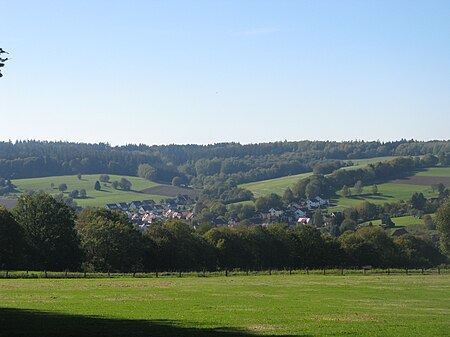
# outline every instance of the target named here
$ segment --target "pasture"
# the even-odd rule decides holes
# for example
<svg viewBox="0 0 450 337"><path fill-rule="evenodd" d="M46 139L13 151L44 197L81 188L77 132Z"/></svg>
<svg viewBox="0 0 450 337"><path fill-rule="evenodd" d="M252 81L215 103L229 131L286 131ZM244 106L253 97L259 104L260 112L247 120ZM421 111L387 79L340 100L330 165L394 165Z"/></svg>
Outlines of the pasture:
<svg viewBox="0 0 450 337"><path fill-rule="evenodd" d="M245 188L253 192L254 196L258 197L272 193L283 195L284 191L300 180L304 179L312 175L314 172L309 172L300 174L271 179L238 185L240 187ZM352 162L354 166L344 167L340 169L351 170L358 169L371 164L379 162L388 161L397 157L393 156L389 156L387 157L377 157L364 159L360 159L346 160L348 162Z"/></svg>
<svg viewBox="0 0 450 337"><path fill-rule="evenodd" d="M388 232L391 233L400 228L403 227L410 233L415 234L422 234L424 233L433 234L438 232L435 230L428 229L425 225L423 218L417 218L413 216L403 216L401 217L395 217L390 219L395 223L396 227L387 229ZM363 226L369 224L370 221L375 226L381 224L381 219L376 220L368 221L362 224ZM433 219L435 214L430 214Z"/></svg>
<svg viewBox="0 0 450 337"><path fill-rule="evenodd" d="M29 191L42 191L54 195L61 193L58 189L58 186L63 183L68 187L64 194L67 195L73 190L85 189L87 193L87 198L83 199L79 198L75 199L76 203L82 207L91 206L103 206L108 203L129 202L136 200L140 201L147 199L151 199L158 201L162 198L169 197L165 195L147 194L141 191L159 186L166 186L146 180L142 178L129 176L109 175L111 182L116 180L119 181L123 177L129 180L132 184L131 191L125 191L113 188L111 183L101 183L101 191L94 190L95 181L99 180L100 174L93 174L91 175L83 175L79 180L76 175L66 176L56 176L39 178L21 179L16 179L12 181L17 187L18 193L23 193Z"/></svg>
<svg viewBox="0 0 450 337"><path fill-rule="evenodd" d="M314 173L308 172L300 174L296 175L293 175L272 179L255 182L243 184L239 185L239 187L245 188L253 192L254 196L258 197L272 193L282 195L286 189L286 188L290 187L297 182L310 176Z"/></svg>
<svg viewBox="0 0 450 337"><path fill-rule="evenodd" d="M432 184L437 184L442 182L445 186L450 186L450 167L434 167L415 172L409 176L399 179L392 180L388 182L376 185L378 186L378 195L372 195L372 186L365 186L361 194L348 197L344 197L341 190L337 192L337 197L332 200L332 204L336 205L335 209L340 209L354 206L364 201L368 201L375 204L382 204L386 202L391 202L403 200L409 200L414 193L423 193L426 198L437 197L437 192L433 191L431 187Z"/></svg>
<svg viewBox="0 0 450 337"><path fill-rule="evenodd" d="M94 279L0 279L0 336L197 336L246 337L263 335L268 336L409 336L450 336L450 275L428 275L379 275L355 276L293 275L165 278L138 279L128 278Z"/></svg>

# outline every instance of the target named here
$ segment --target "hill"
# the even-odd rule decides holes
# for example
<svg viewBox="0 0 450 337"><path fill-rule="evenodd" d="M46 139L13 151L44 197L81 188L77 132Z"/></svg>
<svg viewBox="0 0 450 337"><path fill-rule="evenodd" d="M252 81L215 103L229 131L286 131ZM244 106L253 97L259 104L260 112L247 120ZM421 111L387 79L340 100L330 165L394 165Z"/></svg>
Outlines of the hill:
<svg viewBox="0 0 450 337"><path fill-rule="evenodd" d="M286 188L290 187L296 183L300 180L304 179L312 175L314 172L309 172L296 175L291 175L274 179L270 179L249 183L239 185L239 187L245 188L249 190L253 193L255 197L258 197L272 193L283 195ZM362 168L370 164L388 161L398 157L395 156L388 156L384 157L376 157L363 159L359 159L349 160L353 165L352 166L340 168L340 170L353 170L357 169Z"/></svg>
<svg viewBox="0 0 450 337"><path fill-rule="evenodd" d="M377 204L382 204L386 202L390 202L410 199L414 193L423 193L426 198L436 197L437 193L432 190L431 185L434 184L443 183L446 187L450 187L450 167L432 167L414 173L401 179L396 179L377 185L378 191L377 195L372 194L372 186L365 186L361 194L348 197L344 197L342 190L338 191L336 197L332 199L332 204L338 208L342 208L354 206L364 201L368 201Z"/></svg>
<svg viewBox="0 0 450 337"><path fill-rule="evenodd" d="M94 189L95 182L99 180L99 175L94 175L82 175L80 180L77 176L56 176L41 178L17 179L12 181L16 187L17 193L9 198L20 195L19 194L31 191L42 191L54 195L61 194L57 187L61 184L67 184L67 189L64 193L67 197L71 191L85 189L87 193L87 198L83 199L79 198L74 199L77 204L83 207L92 206L97 206L102 207L108 203L129 202L136 200L154 199L157 202L164 198L173 197L179 194L188 194L192 195L196 193L196 190L182 188L153 182L142 178L127 176L110 175L110 183L101 183L101 190L98 191ZM130 181L132 185L131 190L127 191L113 188L111 182L118 181L123 177Z"/></svg>

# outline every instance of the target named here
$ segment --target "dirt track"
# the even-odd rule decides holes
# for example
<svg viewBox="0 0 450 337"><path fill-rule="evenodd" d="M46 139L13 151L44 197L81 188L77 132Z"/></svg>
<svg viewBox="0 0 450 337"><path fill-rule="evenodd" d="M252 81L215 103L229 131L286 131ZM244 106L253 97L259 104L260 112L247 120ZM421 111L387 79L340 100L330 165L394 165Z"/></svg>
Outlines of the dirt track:
<svg viewBox="0 0 450 337"><path fill-rule="evenodd" d="M409 184L426 186L430 186L434 184L436 184L443 183L446 187L450 187L450 177L425 176L411 176L411 177L393 180L389 182L393 183L404 184Z"/></svg>

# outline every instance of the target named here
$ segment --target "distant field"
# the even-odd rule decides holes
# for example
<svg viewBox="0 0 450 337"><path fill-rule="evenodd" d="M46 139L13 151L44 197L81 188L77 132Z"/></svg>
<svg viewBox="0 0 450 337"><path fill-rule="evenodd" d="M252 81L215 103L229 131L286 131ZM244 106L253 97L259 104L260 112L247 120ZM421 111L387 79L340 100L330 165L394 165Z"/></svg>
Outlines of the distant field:
<svg viewBox="0 0 450 337"><path fill-rule="evenodd" d="M368 201L375 204L382 204L388 202L393 202L403 200L409 200L414 192L422 192L426 198L436 196L430 186L405 184L391 183L378 184L378 195L372 195L371 186L364 187L361 195L351 196L347 198L342 195L342 189L336 193L338 197L331 200L332 204L336 205L342 208L348 207L352 207L364 201Z"/></svg>
<svg viewBox="0 0 450 337"><path fill-rule="evenodd" d="M258 197L272 193L274 193L282 195L285 189L291 186L297 182L312 175L312 172L278 178L256 182L243 184L239 185L239 187L245 188L253 192L256 198Z"/></svg>
<svg viewBox="0 0 450 337"><path fill-rule="evenodd" d="M275 193L281 195L283 194L286 188L290 187L301 179L304 179L314 174L311 172L295 175L294 175L272 179L249 183L238 185L253 192L256 198L258 197L272 193ZM340 169L351 170L358 169L373 163L388 161L397 158L394 156L389 156L385 157L377 157L365 159L344 160L348 162L351 161L355 165L348 167L342 168Z"/></svg>
<svg viewBox="0 0 450 337"><path fill-rule="evenodd" d="M94 184L98 180L100 175L97 174L93 175L82 175L81 180L74 176L56 176L40 178L18 179L11 181L16 185L19 192L36 191L43 191L54 195L60 193L58 189L59 184L65 183L68 187L65 193L67 196L73 189L86 189L88 198L84 199L75 199L78 205L83 207L90 206L103 206L108 203L129 202L136 200L152 199L158 201L162 198L168 197L168 195L148 194L141 192L142 190L159 186L166 186L149 181L142 178L127 176L110 175L110 181L119 180L124 177L132 183L132 190L128 191L116 190L112 188L111 183L101 183L101 190L97 192L94 188ZM51 184L54 184L53 188Z"/></svg>
<svg viewBox="0 0 450 337"><path fill-rule="evenodd" d="M450 326L450 275L373 275L361 276L285 275L267 276L214 277L208 278L189 277L183 278L133 279L129 278L105 279L70 279L0 280L0 336L157 336L204 337L209 336L232 337L271 336L352 336L383 337L449 336Z"/></svg>
<svg viewBox="0 0 450 337"><path fill-rule="evenodd" d="M386 202L390 202L404 200L409 200L414 192L423 193L426 198L437 197L437 194L432 191L431 185L442 182L445 186L450 186L450 167L437 167L435 168L429 168L418 172L408 177L400 179L393 180L389 182L377 185L379 194L377 195L372 195L371 186L364 187L362 195L354 196L348 198L342 197L342 191L337 192L338 197L332 200L333 204L341 208L354 206L364 201L368 201L377 204L382 204Z"/></svg>
<svg viewBox="0 0 450 337"><path fill-rule="evenodd" d="M435 230L430 230L426 228L423 219L419 219L413 216L405 216L401 217L396 217L392 219L396 226L396 227L387 230L391 233L397 229L403 227L409 232L413 234L418 233L429 233L429 234L438 232ZM371 221L374 226L382 224L380 219ZM370 222L367 222L362 224L365 225ZM434 214L430 215L434 218Z"/></svg>
<svg viewBox="0 0 450 337"><path fill-rule="evenodd" d="M374 163L389 161L399 157L397 156L386 156L382 157L376 157L364 159L357 159L345 160L343 161L350 162L350 161L355 165L348 167L342 168L340 169L352 170L361 168L370 164L376 164Z"/></svg>

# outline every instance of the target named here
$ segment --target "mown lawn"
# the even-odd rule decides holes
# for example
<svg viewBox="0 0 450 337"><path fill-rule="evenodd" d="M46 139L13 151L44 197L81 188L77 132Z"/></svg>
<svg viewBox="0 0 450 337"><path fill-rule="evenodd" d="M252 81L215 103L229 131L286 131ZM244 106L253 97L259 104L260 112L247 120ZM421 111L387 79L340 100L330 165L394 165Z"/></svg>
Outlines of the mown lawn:
<svg viewBox="0 0 450 337"><path fill-rule="evenodd" d="M255 335L310 336L450 336L450 275L384 275L352 276L290 275L195 278L111 279L70 279L0 280L0 336L193 336L251 336Z"/></svg>
<svg viewBox="0 0 450 337"><path fill-rule="evenodd" d="M111 183L101 183L101 190L97 192L94 188L95 182L99 179L100 175L96 174L94 175L83 175L79 180L76 175L68 176L56 176L39 178L21 179L17 179L12 181L17 187L16 189L21 193L29 191L43 191L55 195L61 193L58 189L59 184L65 183L68 187L65 193L67 195L73 190L85 189L87 193L88 198L84 199L77 198L75 200L77 204L83 207L90 206L103 206L108 203L129 202L136 200L140 201L147 199L151 199L158 201L165 196L151 195L138 192L144 189L160 185L160 184L141 178L129 176L110 175L110 181L119 181L123 177L129 180L132 184L131 190L127 191L117 190L112 187Z"/></svg>

